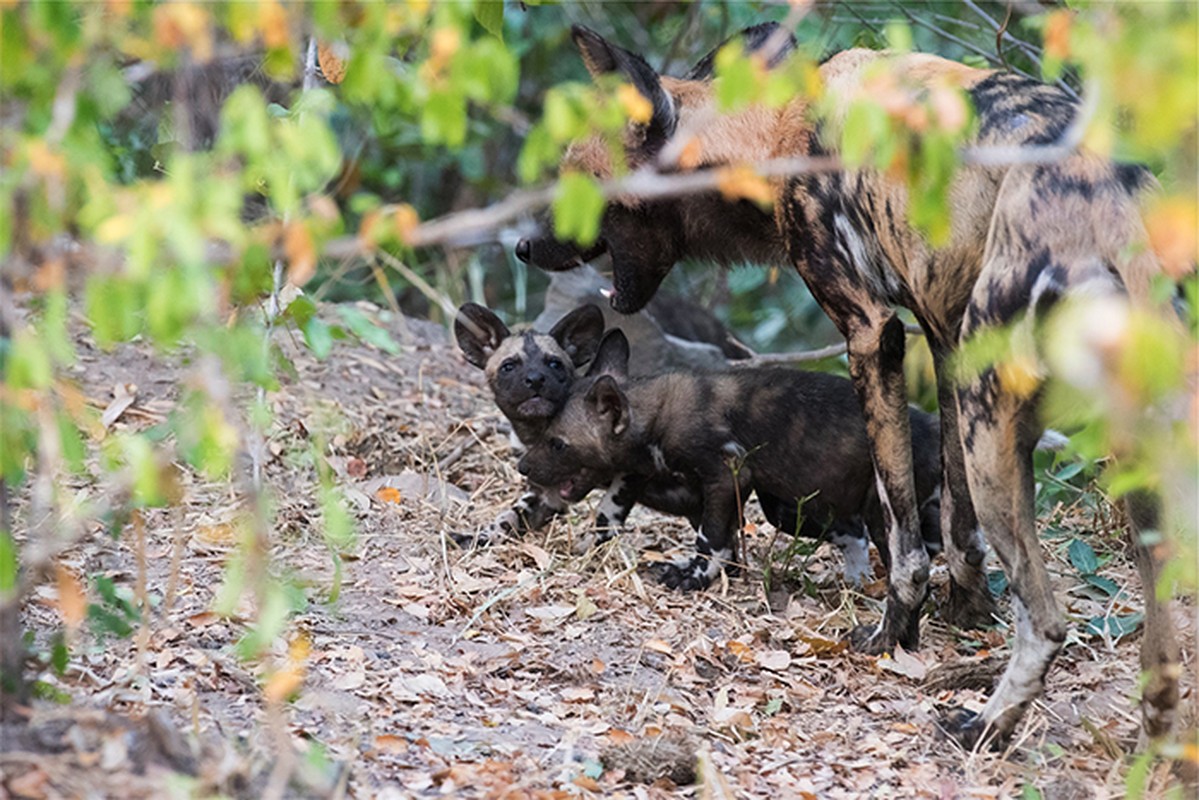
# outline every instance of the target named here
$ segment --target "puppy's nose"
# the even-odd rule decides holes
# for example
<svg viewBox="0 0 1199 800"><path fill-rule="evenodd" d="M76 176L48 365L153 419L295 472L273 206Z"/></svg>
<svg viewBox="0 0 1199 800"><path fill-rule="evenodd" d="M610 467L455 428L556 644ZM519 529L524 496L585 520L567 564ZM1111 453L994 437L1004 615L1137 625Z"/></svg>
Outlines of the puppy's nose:
<svg viewBox="0 0 1199 800"><path fill-rule="evenodd" d="M527 463L525 458L521 458L518 463L518 470L522 475L527 476L529 473L529 467Z"/></svg>
<svg viewBox="0 0 1199 800"><path fill-rule="evenodd" d="M544 376L538 372L534 371L528 373L525 378L526 385L534 389L538 389L544 384Z"/></svg>
<svg viewBox="0 0 1199 800"><path fill-rule="evenodd" d="M514 252L518 259L525 263L529 263L531 251L531 245L528 239L524 239L522 238L516 243Z"/></svg>

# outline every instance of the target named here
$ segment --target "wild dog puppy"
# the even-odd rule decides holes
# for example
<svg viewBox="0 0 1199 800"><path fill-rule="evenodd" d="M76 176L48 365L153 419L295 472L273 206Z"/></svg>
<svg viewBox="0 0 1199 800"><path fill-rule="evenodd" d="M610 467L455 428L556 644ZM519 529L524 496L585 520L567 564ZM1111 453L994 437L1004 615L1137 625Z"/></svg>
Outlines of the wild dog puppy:
<svg viewBox="0 0 1199 800"><path fill-rule="evenodd" d="M693 489L693 506L679 510L697 525L695 556L667 566L660 576L666 585L686 590L703 589L732 561L744 503L755 492L770 523L790 534L817 537L828 532L845 553L847 580L859 581L868 574L867 531L874 534L886 559L886 543L865 425L851 381L832 375L781 368L748 368L712 373L682 373L618 380L619 369L577 383L562 411L520 461L520 470L536 483L556 485L590 473L622 473L630 488L663 477L684 483ZM926 515L925 542L935 552L940 549L939 516L939 429L935 417L910 408L916 446L918 497L931 512ZM609 351L627 353L627 344L619 330L606 333L597 360L614 361Z"/></svg>
<svg viewBox="0 0 1199 800"><path fill-rule="evenodd" d="M459 310L455 320L455 337L468 362L483 369L497 405L511 424L514 435L523 449L540 440L550 421L560 412L568 397L578 367L592 360L603 334L604 325L601 310L593 305L584 305L568 313L546 335L530 331L515 334L489 309L474 303L465 303ZM479 541L488 541L500 535L518 535L541 527L567 507L569 501L557 489L531 484L512 509L507 510L478 534ZM583 495L596 485L589 478L580 475L578 482Z"/></svg>
<svg viewBox="0 0 1199 800"><path fill-rule="evenodd" d="M622 358L595 358L604 327L602 312L595 305L583 305L567 314L544 335L531 331L513 334L491 310L472 302L460 307L455 322L455 336L467 360L484 371L498 407L511 424L521 451L538 443L550 423L566 403L579 367L593 361L587 374L594 378L612 369L627 370L627 343ZM596 514L595 540L602 542L613 535L623 523L638 499L670 514L695 505L688 489L667 476L640 486L635 498L619 471L593 470L580 471L552 484L530 483L518 503L473 537L456 537L463 541L488 542L500 535L516 536L540 528L596 488L607 487Z"/></svg>
<svg viewBox="0 0 1199 800"><path fill-rule="evenodd" d="M948 191L952 227L947 243L935 247L908 222L906 186L873 169L838 170L775 179L773 213L713 192L645 201L618 197L605 211L598 240L586 253L549 239L517 243L516 255L547 269L563 269L607 251L614 265L612 307L627 314L643 307L676 262L683 258L793 265L848 342L850 372L864 413L892 559L887 605L881 622L852 636L856 648L872 653L919 645L919 613L928 592L929 560L922 541L903 373L904 329L894 307L910 308L926 334L936 362L942 427L942 525L951 580L949 617L963 628L987 622L994 610L983 567L986 537L1009 575L1016 632L1009 666L981 714L955 713L943 725L967 749L986 736L996 744L1009 737L1030 702L1042 692L1046 675L1067 634L1036 537L1032 452L1043 425L1037 414L1041 392L1003 382L999 365L986 366L959 386L949 364L961 341L1027 316L1035 320L1059 299L1090 291L1148 309L1160 265L1148 245L1138 201L1156 182L1144 167L1118 164L1081 148L1054 162L960 169ZM631 169L654 165L678 131L703 170L786 157L835 155L838 134L815 121L804 96L777 110L754 106L732 113L720 112L714 97L710 54L682 79L661 76L643 59L578 26L572 36L591 74L618 73L653 104L651 120L628 131L624 160ZM1075 101L1055 87L1001 71L978 69L922 53L891 54L853 48L830 57L819 68L832 127L844 123L849 105L875 73L886 70L900 85L925 90L948 85L964 91L976 111L976 145L1002 148L1043 146L1061 141L1079 113ZM1128 504L1134 550L1146 588L1146 629L1141 654L1149 685L1141 697L1146 731L1151 737L1170 730L1178 694L1179 650L1168 610L1153 590L1161 568L1138 534L1157 525L1156 499L1146 496ZM615 173L609 148L599 141L582 141L568 151L565 166L605 178ZM775 40L771 26L756 26L743 33L749 53Z"/></svg>

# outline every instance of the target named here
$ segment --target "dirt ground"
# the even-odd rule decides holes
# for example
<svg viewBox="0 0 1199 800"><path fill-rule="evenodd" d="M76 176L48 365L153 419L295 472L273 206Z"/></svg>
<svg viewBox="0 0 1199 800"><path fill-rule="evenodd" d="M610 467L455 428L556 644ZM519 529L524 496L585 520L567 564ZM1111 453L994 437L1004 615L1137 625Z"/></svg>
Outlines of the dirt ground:
<svg viewBox="0 0 1199 800"><path fill-rule="evenodd" d="M1140 588L1107 514L1061 507L1045 523L1050 569L1072 629L1067 647L1050 674L1047 695L1030 709L1015 742L1002 754L963 752L936 733L938 711L956 705L978 708L1008 654L1006 626L975 632L949 631L930 602L919 651L877 659L848 652L840 639L857 622L877 619L881 582L856 593L840 583L838 556L825 547L765 584L762 565L786 546L755 513L745 540L749 570L705 593L681 594L656 585L646 566L689 541L687 523L638 510L625 537L577 556L595 499L548 529L485 549L462 551L448 536L480 528L520 492L504 423L475 370L464 362L440 328L372 310L401 346L394 356L364 344L339 343L330 359L319 363L286 331L276 337L296 369L268 399L274 413L265 476L275 510L271 564L307 598L273 651L274 663L294 666L304 683L273 713L263 700L261 665L238 660L233 648L255 613L245 602L233 616L217 616L212 603L238 547L239 497L185 469L183 509L146 512L144 552L131 529L115 540L97 532L63 554L61 564L81 574L105 574L126 592L135 589L142 554L153 611L132 637L101 642L81 630L62 677L46 666L38 676L61 701L37 700L25 725L2 730L0 797L260 796L282 775L289 796L314 797L776 797L1121 797L1136 729L1137 634L1115 643L1085 632L1085 619L1138 607ZM104 354L81 332L75 380L99 409L109 406L115 384L136 384L136 399L112 426L142 430L172 413L191 366L135 342ZM322 441L357 523L356 542L341 553L341 585L336 600L334 559L322 535L312 443ZM1127 592L1118 603L1098 601L1066 557L1067 541L1086 530L1099 531L1086 540L1107 560L1100 571ZM24 615L40 653L61 624L56 583L39 586ZM1184 705L1194 709L1194 607L1175 605L1185 642ZM1152 795L1171 782L1166 765L1149 775ZM82 497L104 490L86 481L73 482ZM183 555L177 571L170 566L177 543Z"/></svg>

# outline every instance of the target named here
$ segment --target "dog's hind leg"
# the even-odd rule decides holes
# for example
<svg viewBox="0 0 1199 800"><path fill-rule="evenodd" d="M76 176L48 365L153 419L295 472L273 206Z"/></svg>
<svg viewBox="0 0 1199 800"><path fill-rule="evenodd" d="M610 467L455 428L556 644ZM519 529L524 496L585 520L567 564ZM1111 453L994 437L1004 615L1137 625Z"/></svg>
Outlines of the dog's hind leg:
<svg viewBox="0 0 1199 800"><path fill-rule="evenodd" d="M943 722L943 728L969 750L984 737L1000 743L1010 735L1029 703L1042 692L1047 671L1065 640L1066 628L1055 602L1036 531L1032 453L1040 432L1035 413L1035 397L1019 397L1002 390L995 367L989 367L959 391L958 400L962 423L964 463L977 517L1009 577L1015 626L1011 660L1000 682L980 715L957 709Z"/></svg>
<svg viewBox="0 0 1199 800"><path fill-rule="evenodd" d="M1130 521L1129 535L1145 598L1145 621L1141 649L1141 663L1144 685L1141 698L1144 732L1148 738L1158 738L1171 732L1179 698L1180 654L1168 601L1159 596L1160 561L1161 547L1144 540L1158 531L1158 499L1144 494L1131 494L1125 503Z"/></svg>
<svg viewBox="0 0 1199 800"><path fill-rule="evenodd" d="M851 634L852 645L860 651L875 654L889 651L898 643L910 650L919 646L919 616L928 591L929 559L920 530L913 472L912 444L903 365L905 332L902 321L891 312L869 323L851 325L847 331L850 373L861 401L876 472L876 481L890 555L889 589L883 617L877 627L862 627Z"/></svg>
<svg viewBox="0 0 1199 800"><path fill-rule="evenodd" d="M996 607L987 582L984 565L986 550L982 533L979 528L967 484L961 440L958 431L957 399L948 363L948 349L934 345L932 349L935 363L940 411L942 478L940 498L940 529L950 576L948 604L944 611L945 620L960 628L969 629L991 624Z"/></svg>

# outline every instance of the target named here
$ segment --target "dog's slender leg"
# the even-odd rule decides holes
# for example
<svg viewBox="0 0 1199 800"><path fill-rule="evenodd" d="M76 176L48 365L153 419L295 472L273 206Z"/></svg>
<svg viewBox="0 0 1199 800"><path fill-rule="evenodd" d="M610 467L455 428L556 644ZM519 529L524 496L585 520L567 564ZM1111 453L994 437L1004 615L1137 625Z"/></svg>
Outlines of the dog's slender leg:
<svg viewBox="0 0 1199 800"><path fill-rule="evenodd" d="M898 641L904 648L915 649L919 643L919 615L928 590L929 560L920 531L913 473L912 445L903 366L905 332L902 321L892 313L872 325L853 325L847 331L850 372L862 405L876 471L876 479L890 554L889 589L883 618L877 627L859 629L850 634L854 648L876 654L891 650Z"/></svg>
<svg viewBox="0 0 1199 800"><path fill-rule="evenodd" d="M1163 547L1145 543L1144 539L1158 529L1158 498L1139 493L1128 496L1126 507L1130 521L1129 535L1145 598L1145 623L1141 646L1141 666L1145 682L1141 699L1144 733L1147 737L1155 738L1168 734L1172 729L1179 697L1180 655L1168 598L1164 601L1159 598L1160 555Z"/></svg>
<svg viewBox="0 0 1199 800"><path fill-rule="evenodd" d="M596 543L602 543L616 535L624 524L629 514L639 499L643 482L631 475L618 475L609 486L597 509L596 520Z"/></svg>
<svg viewBox="0 0 1199 800"><path fill-rule="evenodd" d="M958 427L957 400L948 364L948 350L934 345L933 350L940 408L942 477L940 504L942 540L950 574L949 599L944 615L947 621L961 628L968 629L991 624L996 607L987 583L984 565L986 551L982 533L979 528L968 488Z"/></svg>
<svg viewBox="0 0 1199 800"><path fill-rule="evenodd" d="M722 465L703 482L703 508L702 519L696 533L696 555L687 560L663 565L659 573L660 581L669 587L684 590L696 590L705 588L724 570L735 571L736 536L740 510L737 499L747 497L750 484L748 470L744 470L736 477ZM741 480L742 485L738 487L736 480Z"/></svg>
<svg viewBox="0 0 1199 800"><path fill-rule="evenodd" d="M567 508L567 503L553 491L530 483L526 485L526 491L511 508L506 509L494 520L475 534L451 534L452 538L462 547L485 546L503 538L512 538L521 536L528 531L539 529Z"/></svg>
<svg viewBox="0 0 1199 800"><path fill-rule="evenodd" d="M1004 741L1012 732L1030 702L1042 692L1047 672L1065 639L1066 627L1058 610L1036 532L1032 452L1040 432L1036 421L1035 398L1017 398L1002 391L995 370L991 368L959 391L959 411L962 415L964 463L977 516L1008 576L1013 595L1012 606L1015 619L1015 636L1010 663L980 716L959 709L951 713L942 726L968 750L985 737L996 743Z"/></svg>

